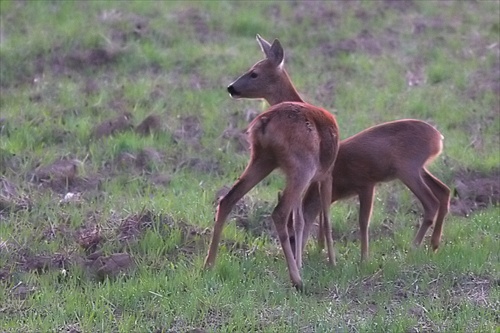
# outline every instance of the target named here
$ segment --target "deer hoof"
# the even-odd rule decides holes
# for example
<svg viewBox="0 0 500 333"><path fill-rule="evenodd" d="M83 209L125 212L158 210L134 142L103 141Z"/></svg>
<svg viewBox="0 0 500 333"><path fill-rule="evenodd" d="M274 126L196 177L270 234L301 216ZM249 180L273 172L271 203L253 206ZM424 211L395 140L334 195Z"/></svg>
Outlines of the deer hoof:
<svg viewBox="0 0 500 333"><path fill-rule="evenodd" d="M213 264L214 263L210 261L208 257L207 257L204 262L204 267L202 267L206 270L208 270L212 268Z"/></svg>
<svg viewBox="0 0 500 333"><path fill-rule="evenodd" d="M304 291L304 287L302 282L301 281L298 283L293 283L293 285L297 291L303 293Z"/></svg>

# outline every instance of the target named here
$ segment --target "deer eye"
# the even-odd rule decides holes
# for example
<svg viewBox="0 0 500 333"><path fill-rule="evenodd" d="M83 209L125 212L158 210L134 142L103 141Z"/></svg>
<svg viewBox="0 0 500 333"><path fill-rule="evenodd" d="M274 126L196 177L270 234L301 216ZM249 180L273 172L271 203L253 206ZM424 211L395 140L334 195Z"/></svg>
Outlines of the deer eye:
<svg viewBox="0 0 500 333"><path fill-rule="evenodd" d="M251 78L257 78L258 76L259 75L255 72L252 72L250 75Z"/></svg>

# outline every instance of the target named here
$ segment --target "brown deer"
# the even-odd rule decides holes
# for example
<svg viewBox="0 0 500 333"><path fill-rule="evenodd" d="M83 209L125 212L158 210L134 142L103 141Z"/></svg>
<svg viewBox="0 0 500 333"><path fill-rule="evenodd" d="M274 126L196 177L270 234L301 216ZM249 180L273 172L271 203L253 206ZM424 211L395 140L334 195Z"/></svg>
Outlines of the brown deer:
<svg viewBox="0 0 500 333"><path fill-rule="evenodd" d="M413 241L415 246L419 246L430 226L434 225L431 243L433 250L437 250L440 243L444 219L449 209L450 189L424 167L441 153L443 136L434 128L425 122L411 119L407 119L385 123L371 127L351 137L341 141L337 158L332 173L332 202L357 195L360 203L359 222L361 237L361 260L368 258L368 228L373 207L373 199L375 188L378 183L399 179L413 192L422 204L424 211L423 221ZM235 81L228 86L228 91L233 98L262 98L272 105L286 101L303 102L293 85L283 66L284 58L280 43L276 40L271 44L257 34L257 40L266 58L258 62ZM302 243L302 249L307 241L310 228L320 209L318 191L308 191L305 196L303 209L305 225ZM321 249L326 231L320 221L318 242ZM289 222L289 229L294 227ZM291 243L299 241L291 239Z"/></svg>
<svg viewBox="0 0 500 333"><path fill-rule="evenodd" d="M328 210L331 202L332 171L338 150L338 127L334 116L326 110L301 102L284 102L270 107L267 111L257 116L250 124L248 130L251 153L250 160L244 172L226 195L219 201L212 238L205 262L205 268L212 266L215 260L223 226L232 208L245 194L278 167L285 174L286 186L272 216L280 242L282 246L292 282L297 289L302 290L302 282L299 270L302 265L302 238L304 234L303 199L306 191L318 192L320 202L318 209ZM297 248L291 248L287 225L289 217L293 217L293 230ZM330 238L327 234L327 244L333 253L331 226L329 227ZM321 213L327 218L328 214Z"/></svg>

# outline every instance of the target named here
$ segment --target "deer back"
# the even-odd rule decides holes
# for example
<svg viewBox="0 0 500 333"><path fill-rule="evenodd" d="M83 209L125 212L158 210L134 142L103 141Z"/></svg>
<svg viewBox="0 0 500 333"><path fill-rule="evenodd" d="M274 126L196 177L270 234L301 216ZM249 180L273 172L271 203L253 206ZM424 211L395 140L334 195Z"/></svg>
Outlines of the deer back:
<svg viewBox="0 0 500 333"><path fill-rule="evenodd" d="M339 186L343 179L348 179L352 184L388 181L397 177L404 172L412 172L426 165L441 153L443 135L433 127L424 121L409 119L395 121L381 124L369 128L353 136L341 141L337 162L334 168L334 178L339 180Z"/></svg>

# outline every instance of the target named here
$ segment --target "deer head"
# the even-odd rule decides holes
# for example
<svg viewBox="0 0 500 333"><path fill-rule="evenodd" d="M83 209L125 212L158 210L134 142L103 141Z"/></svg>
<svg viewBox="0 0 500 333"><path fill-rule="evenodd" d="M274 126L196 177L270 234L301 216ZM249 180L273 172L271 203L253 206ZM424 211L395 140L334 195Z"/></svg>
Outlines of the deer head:
<svg viewBox="0 0 500 333"><path fill-rule="evenodd" d="M245 73L228 86L227 89L232 98L247 98L251 99L262 98L272 105L285 101L294 101L303 102L293 86L287 73L284 68L284 51L278 39L274 39L272 45L258 34L257 39L265 58L254 65Z"/></svg>

